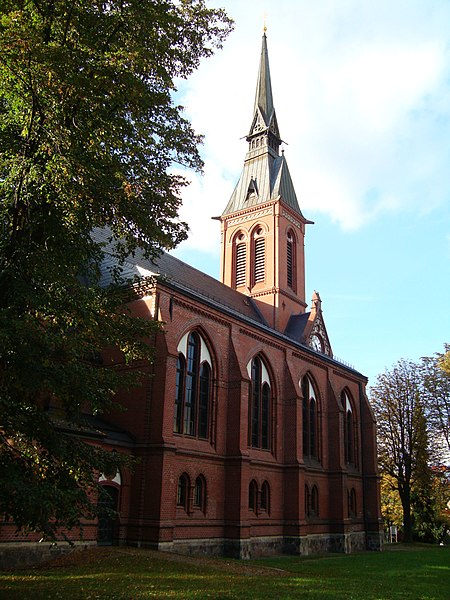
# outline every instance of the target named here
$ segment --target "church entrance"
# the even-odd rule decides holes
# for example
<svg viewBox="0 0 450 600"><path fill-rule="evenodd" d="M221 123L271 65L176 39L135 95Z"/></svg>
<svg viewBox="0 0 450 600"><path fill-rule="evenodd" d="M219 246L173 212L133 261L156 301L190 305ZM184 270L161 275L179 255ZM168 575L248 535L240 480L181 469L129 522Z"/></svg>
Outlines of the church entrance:
<svg viewBox="0 0 450 600"><path fill-rule="evenodd" d="M117 520L117 516L112 513L118 509L119 488L107 485L103 485L102 488L103 493L101 495L98 502L98 526L97 541L98 545L111 545L115 542Z"/></svg>

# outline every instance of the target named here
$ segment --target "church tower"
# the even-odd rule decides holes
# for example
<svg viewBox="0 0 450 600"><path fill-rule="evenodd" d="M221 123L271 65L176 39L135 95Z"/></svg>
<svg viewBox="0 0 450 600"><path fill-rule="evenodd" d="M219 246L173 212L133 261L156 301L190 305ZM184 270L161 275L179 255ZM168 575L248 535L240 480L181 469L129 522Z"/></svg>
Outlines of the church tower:
<svg viewBox="0 0 450 600"><path fill-rule="evenodd" d="M284 332L290 316L305 313L305 281L304 248L305 225L312 222L302 216L283 150L280 154L281 140L273 100L266 37L265 32L263 36L252 123L247 137L248 149L239 181L220 219L222 232L221 279L223 283L253 298L270 327Z"/></svg>

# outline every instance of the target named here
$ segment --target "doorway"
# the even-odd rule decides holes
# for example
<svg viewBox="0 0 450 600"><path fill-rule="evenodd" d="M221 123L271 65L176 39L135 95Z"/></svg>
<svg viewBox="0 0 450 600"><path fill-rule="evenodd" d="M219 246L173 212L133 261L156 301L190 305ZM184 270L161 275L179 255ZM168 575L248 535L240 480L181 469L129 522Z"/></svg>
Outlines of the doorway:
<svg viewBox="0 0 450 600"><path fill-rule="evenodd" d="M113 514L118 510L119 488L108 485L103 485L98 502L98 526L97 541L98 545L113 545L116 537L117 529L117 514Z"/></svg>

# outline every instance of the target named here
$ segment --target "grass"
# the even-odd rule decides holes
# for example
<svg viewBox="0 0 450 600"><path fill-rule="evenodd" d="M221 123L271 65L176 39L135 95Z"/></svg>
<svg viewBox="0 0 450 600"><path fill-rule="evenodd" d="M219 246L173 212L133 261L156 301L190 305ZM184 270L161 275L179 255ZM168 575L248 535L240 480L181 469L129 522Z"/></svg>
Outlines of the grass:
<svg viewBox="0 0 450 600"><path fill-rule="evenodd" d="M76 552L44 567L28 570L19 570L0 573L0 598L41 600L66 599L167 599L184 600L209 598L227 600L235 599L250 600L266 599L357 600L450 600L450 547L412 546L381 552L306 558L298 557L275 557L249 561L197 558L126 548L97 548Z"/></svg>

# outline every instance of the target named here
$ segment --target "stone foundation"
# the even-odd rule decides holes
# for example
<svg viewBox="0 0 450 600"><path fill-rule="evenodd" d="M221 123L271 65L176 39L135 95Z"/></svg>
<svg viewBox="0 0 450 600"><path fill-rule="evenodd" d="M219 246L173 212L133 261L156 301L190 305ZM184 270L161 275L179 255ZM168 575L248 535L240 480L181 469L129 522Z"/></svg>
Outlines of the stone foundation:
<svg viewBox="0 0 450 600"><path fill-rule="evenodd" d="M152 544L129 544L138 547L144 547L162 551L194 556L219 557L225 556L240 559L247 559L265 556L286 554L306 556L333 553L347 553L360 552L368 550L379 552L382 548L382 534L376 531L367 533L362 532L343 534L331 534L309 535L298 537L282 537L278 536L253 538L241 540L229 539L195 539L177 540ZM89 542L76 542L73 546L63 543L58 544L44 543L10 543L0 544L0 569L15 569L27 567L49 561L77 549L97 545L94 540Z"/></svg>
<svg viewBox="0 0 450 600"><path fill-rule="evenodd" d="M203 539L199 540L187 539L161 543L149 546L162 551L171 552L187 555L215 557L225 556L240 559L247 559L266 556L286 554L307 556L334 553L350 553L368 551L380 551L382 547L382 535L378 532L369 533L361 532L356 532L345 534L323 534L289 538L277 536L271 537L262 537L238 540L232 539Z"/></svg>
<svg viewBox="0 0 450 600"><path fill-rule="evenodd" d="M67 554L76 550L90 546L96 546L96 541L91 542L74 542L72 547L69 543L61 542L57 544L53 544L50 542L44 542L40 543L36 542L4 543L0 545L0 570L25 568L50 561L64 554Z"/></svg>

